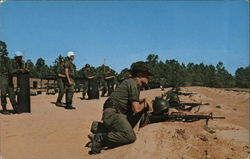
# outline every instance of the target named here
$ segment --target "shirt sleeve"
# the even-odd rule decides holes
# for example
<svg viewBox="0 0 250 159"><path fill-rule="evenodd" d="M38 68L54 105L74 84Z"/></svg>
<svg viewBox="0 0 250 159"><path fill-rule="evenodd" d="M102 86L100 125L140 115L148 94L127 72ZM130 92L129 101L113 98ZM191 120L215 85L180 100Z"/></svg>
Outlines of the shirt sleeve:
<svg viewBox="0 0 250 159"><path fill-rule="evenodd" d="M64 64L64 68L68 68L69 69L70 68L70 64L67 62Z"/></svg>
<svg viewBox="0 0 250 159"><path fill-rule="evenodd" d="M129 101L138 101L139 103L139 90L137 84L133 83L130 83L129 86L129 91L128 89L129 93L129 98L128 96Z"/></svg>

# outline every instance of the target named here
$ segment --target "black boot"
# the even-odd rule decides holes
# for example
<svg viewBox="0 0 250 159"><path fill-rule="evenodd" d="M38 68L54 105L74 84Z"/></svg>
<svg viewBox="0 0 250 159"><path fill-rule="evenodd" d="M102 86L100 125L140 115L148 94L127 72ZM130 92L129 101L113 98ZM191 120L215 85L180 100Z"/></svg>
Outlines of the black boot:
<svg viewBox="0 0 250 159"><path fill-rule="evenodd" d="M92 154L96 154L100 153L104 145L104 138L105 134L103 133L98 133L94 135L92 141L91 147L91 151L88 153Z"/></svg>
<svg viewBox="0 0 250 159"><path fill-rule="evenodd" d="M63 104L59 101L57 101L55 105L57 106L64 107L65 107L65 104Z"/></svg>
<svg viewBox="0 0 250 159"><path fill-rule="evenodd" d="M70 105L68 105L64 108L67 109L76 109L76 108Z"/></svg>
<svg viewBox="0 0 250 159"><path fill-rule="evenodd" d="M9 115L10 113L6 108L6 106L2 106L3 108L4 109L0 112L5 115Z"/></svg>

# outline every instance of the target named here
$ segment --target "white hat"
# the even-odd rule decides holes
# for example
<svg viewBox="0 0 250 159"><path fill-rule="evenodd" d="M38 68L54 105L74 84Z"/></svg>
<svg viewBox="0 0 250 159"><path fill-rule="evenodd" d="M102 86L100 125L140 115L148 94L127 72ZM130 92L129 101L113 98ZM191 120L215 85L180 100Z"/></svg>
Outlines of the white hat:
<svg viewBox="0 0 250 159"><path fill-rule="evenodd" d="M15 57L20 57L21 56L22 58L23 54L21 51L16 51L15 53Z"/></svg>
<svg viewBox="0 0 250 159"><path fill-rule="evenodd" d="M75 56L74 52L70 51L67 53L67 55L68 57L73 56Z"/></svg>

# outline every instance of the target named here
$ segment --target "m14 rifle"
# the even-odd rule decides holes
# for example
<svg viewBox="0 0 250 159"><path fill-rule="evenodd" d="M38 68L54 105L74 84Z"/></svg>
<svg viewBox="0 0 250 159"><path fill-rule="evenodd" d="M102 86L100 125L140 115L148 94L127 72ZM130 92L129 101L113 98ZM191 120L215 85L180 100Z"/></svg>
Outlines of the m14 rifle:
<svg viewBox="0 0 250 159"><path fill-rule="evenodd" d="M168 103L171 105L169 106L178 110L186 111L190 111L195 107L199 106L199 109L196 111L198 112L200 108L201 105L209 105L209 103ZM189 107L186 107L187 106Z"/></svg>
<svg viewBox="0 0 250 159"><path fill-rule="evenodd" d="M147 112L149 113L144 113L140 121L139 126L140 128L145 126L149 124L160 122L166 122L164 121L173 122L177 122L175 121L184 122L192 122L204 119L206 120L206 125L208 125L209 118L210 119L225 119L225 117L214 117L211 112L209 115L188 115L178 112L173 112L170 114L164 114L164 113L159 115L155 115L151 113Z"/></svg>
<svg viewBox="0 0 250 159"><path fill-rule="evenodd" d="M178 95L182 95L187 96L196 94L198 93L186 92L177 92Z"/></svg>

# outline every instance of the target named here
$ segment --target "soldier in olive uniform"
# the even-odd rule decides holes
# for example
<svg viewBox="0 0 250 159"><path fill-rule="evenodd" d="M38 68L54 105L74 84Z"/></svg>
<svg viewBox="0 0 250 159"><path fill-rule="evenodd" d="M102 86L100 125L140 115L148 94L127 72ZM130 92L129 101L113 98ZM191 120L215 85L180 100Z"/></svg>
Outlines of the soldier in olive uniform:
<svg viewBox="0 0 250 159"><path fill-rule="evenodd" d="M108 96L110 96L114 89L115 77L113 73L112 73L110 69L109 69L105 75L105 80L107 84Z"/></svg>
<svg viewBox="0 0 250 159"><path fill-rule="evenodd" d="M64 82L66 79L64 68L65 61L66 60L62 59L57 67L57 71L56 69L57 75L57 82L59 90L58 99L57 97L56 105L59 106L64 106L61 101L62 101L62 99L65 93L65 87Z"/></svg>
<svg viewBox="0 0 250 159"><path fill-rule="evenodd" d="M17 76L17 89L21 88L20 87L20 82L18 76L19 75L22 73L26 73L30 71L26 68L25 63L23 60L23 53L19 51L18 51L15 53L15 57L13 61L12 59L11 68L12 66L12 72L11 70L12 75Z"/></svg>
<svg viewBox="0 0 250 159"><path fill-rule="evenodd" d="M74 65L73 61L75 57L73 56L75 56L74 52L68 52L67 57L68 55L68 60L65 62L64 67L64 68L66 79L64 83L66 91L66 105L65 109L74 109L76 108L72 106L74 91L74 86L75 84L74 79L76 66Z"/></svg>
<svg viewBox="0 0 250 159"><path fill-rule="evenodd" d="M131 65L131 69L130 70L132 74L132 78L127 79L122 82L109 97L104 104L103 115L103 122L108 131L107 133L98 133L93 136L92 141L90 154L95 154L100 153L103 146L108 147L119 146L127 144L132 143L136 140L136 136L134 130L133 132L133 127L136 125L134 120L131 120L131 117L135 116L148 109L149 102L145 99L141 100L139 98L140 92L140 88L143 84L147 84L149 81L149 76L153 75L149 70L145 62L140 61Z"/></svg>
<svg viewBox="0 0 250 159"><path fill-rule="evenodd" d="M84 70L84 74L83 72L85 80L84 89L82 96L83 100L85 97L86 93L88 93L88 99L90 99L90 90L91 90L93 89L89 87L92 87L89 85L94 83L90 83L94 80L95 80L96 75L95 77L93 70L92 72L91 68L89 64L86 64Z"/></svg>
<svg viewBox="0 0 250 159"><path fill-rule="evenodd" d="M90 71L90 65L88 64L87 63L83 69L83 80L84 78L83 82L83 86L82 99L85 99L86 93L87 95L88 87L88 81L90 76L91 78Z"/></svg>
<svg viewBox="0 0 250 159"><path fill-rule="evenodd" d="M13 83L12 66L11 60L8 57L4 56L8 54L3 54L2 49L1 47L0 65L0 80L1 98L1 104L3 109L2 112L4 114L10 114L10 113L6 108L7 103L6 99L7 93L13 108L13 113L17 113L18 112L17 110L18 108L17 103L15 97L14 87ZM5 46L6 48L6 45Z"/></svg>

